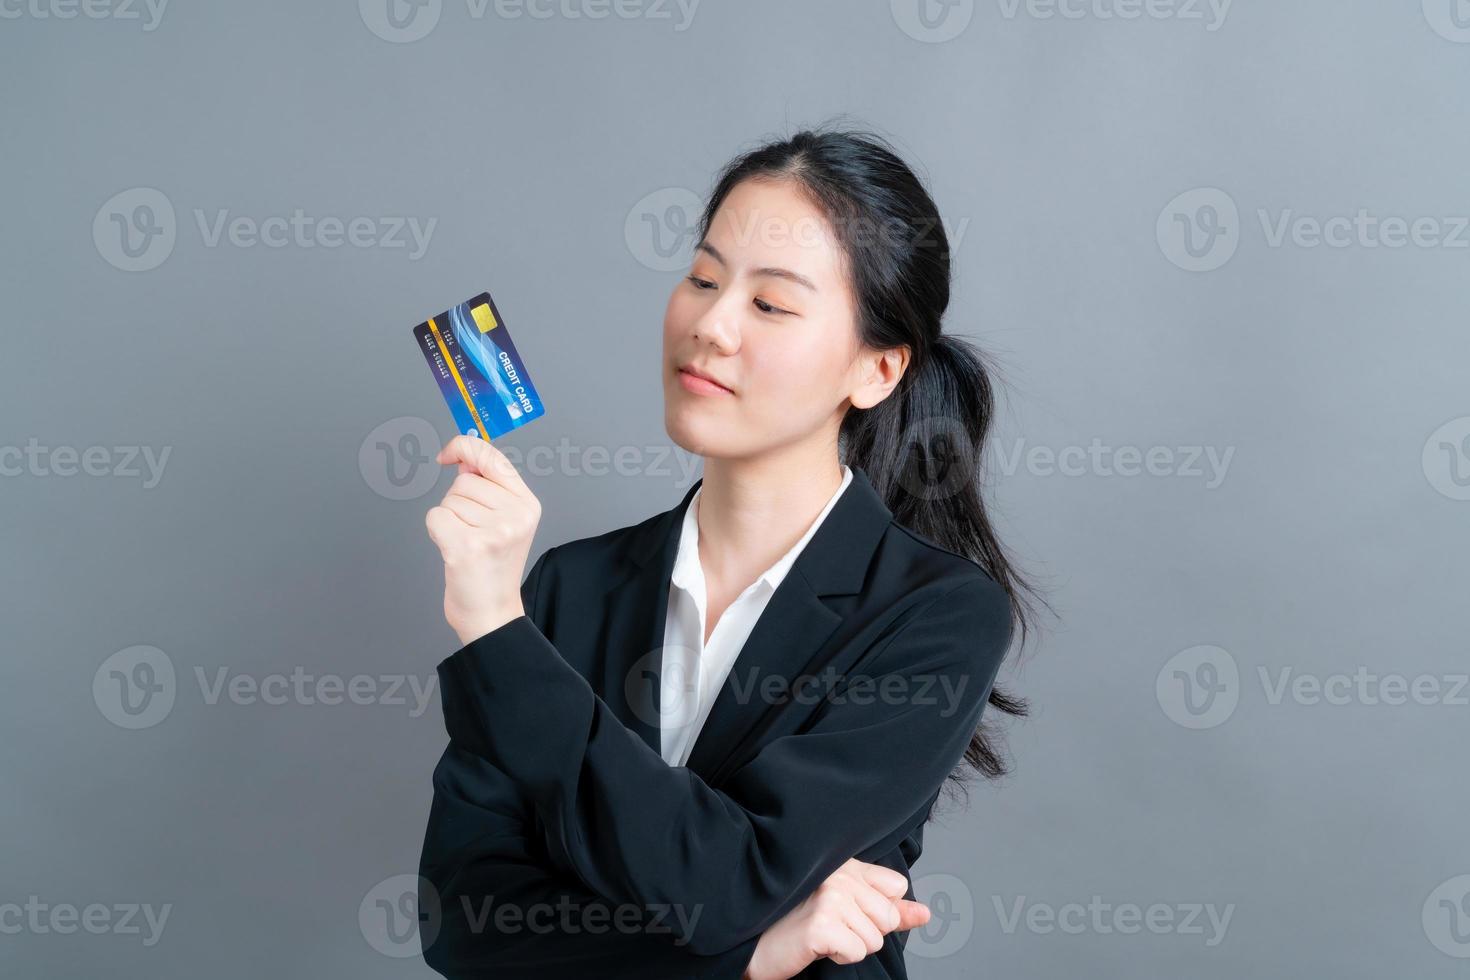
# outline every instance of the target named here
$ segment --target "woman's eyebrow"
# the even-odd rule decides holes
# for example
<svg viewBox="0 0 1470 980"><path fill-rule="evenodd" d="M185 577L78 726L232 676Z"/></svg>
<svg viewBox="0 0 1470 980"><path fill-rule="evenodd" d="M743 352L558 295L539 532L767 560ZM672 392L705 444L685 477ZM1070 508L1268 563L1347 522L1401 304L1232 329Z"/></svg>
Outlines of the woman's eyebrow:
<svg viewBox="0 0 1470 980"><path fill-rule="evenodd" d="M752 271L755 276L767 276L785 279L805 287L813 292L819 292L812 280L793 271L778 267L761 267ZM702 251L708 254L716 261L722 265L727 264L724 258L715 247L706 242L700 242L695 247L696 251Z"/></svg>

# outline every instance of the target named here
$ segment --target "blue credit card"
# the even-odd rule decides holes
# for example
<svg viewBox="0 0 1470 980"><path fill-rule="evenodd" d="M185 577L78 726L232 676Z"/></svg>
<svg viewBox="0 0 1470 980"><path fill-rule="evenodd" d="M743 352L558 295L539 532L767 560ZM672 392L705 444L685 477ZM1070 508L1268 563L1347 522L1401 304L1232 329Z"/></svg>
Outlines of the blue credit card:
<svg viewBox="0 0 1470 980"><path fill-rule="evenodd" d="M543 416L544 407L489 293L483 293L414 327L414 334L461 433L475 435L488 441Z"/></svg>

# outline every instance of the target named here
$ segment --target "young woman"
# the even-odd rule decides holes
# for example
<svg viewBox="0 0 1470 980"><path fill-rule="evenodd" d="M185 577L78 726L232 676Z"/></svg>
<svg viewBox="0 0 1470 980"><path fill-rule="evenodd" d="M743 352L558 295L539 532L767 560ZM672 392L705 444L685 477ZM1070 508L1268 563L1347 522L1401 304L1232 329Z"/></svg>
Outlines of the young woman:
<svg viewBox="0 0 1470 980"><path fill-rule="evenodd" d="M980 712L1026 710L993 684L1018 623L1025 638L1029 589L998 543L980 496L980 455L992 418L992 385L979 352L940 328L951 290L949 244L931 196L886 142L869 134L823 128L762 146L726 166L700 220L693 266L667 304L661 369L667 431L678 445L704 457L704 475L677 506L637 524L549 549L521 581L542 508L501 451L472 437L455 437L438 456L460 472L425 524L445 563L444 615L465 646L438 666L449 744L434 774L435 795L421 862L425 960L449 977L904 977L904 932L928 919L907 885L934 802L962 760L992 778L1006 769Z"/></svg>

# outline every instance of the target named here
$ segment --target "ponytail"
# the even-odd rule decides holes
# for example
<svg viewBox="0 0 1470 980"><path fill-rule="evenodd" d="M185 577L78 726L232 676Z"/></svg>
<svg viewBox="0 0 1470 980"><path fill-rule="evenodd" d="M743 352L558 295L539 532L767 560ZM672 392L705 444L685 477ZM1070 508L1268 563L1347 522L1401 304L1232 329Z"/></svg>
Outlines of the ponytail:
<svg viewBox="0 0 1470 980"><path fill-rule="evenodd" d="M1029 627L1028 610L1020 594L1029 589L1006 554L992 527L981 495L983 450L992 424L994 396L983 353L967 339L944 333L930 347L914 356L896 391L870 409L849 411L843 420L842 437L847 464L861 467L900 524L954 552L977 562L1010 596L1023 644ZM998 778L1010 769L998 750L994 724L984 719L966 749L964 760L987 778ZM1011 716L1025 716L1029 710L1025 700L1006 693L997 683L989 694L989 705Z"/></svg>

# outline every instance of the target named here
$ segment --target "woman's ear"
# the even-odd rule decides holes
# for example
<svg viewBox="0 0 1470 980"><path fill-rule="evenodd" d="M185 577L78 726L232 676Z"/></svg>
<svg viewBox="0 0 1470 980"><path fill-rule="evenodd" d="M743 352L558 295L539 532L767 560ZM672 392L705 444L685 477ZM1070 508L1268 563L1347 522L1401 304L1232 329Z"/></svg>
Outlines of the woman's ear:
<svg viewBox="0 0 1470 980"><path fill-rule="evenodd" d="M857 409L868 409L887 398L901 379L910 362L910 350L906 345L882 351L864 352L859 358L857 364L859 376L862 380L849 396L850 403Z"/></svg>

